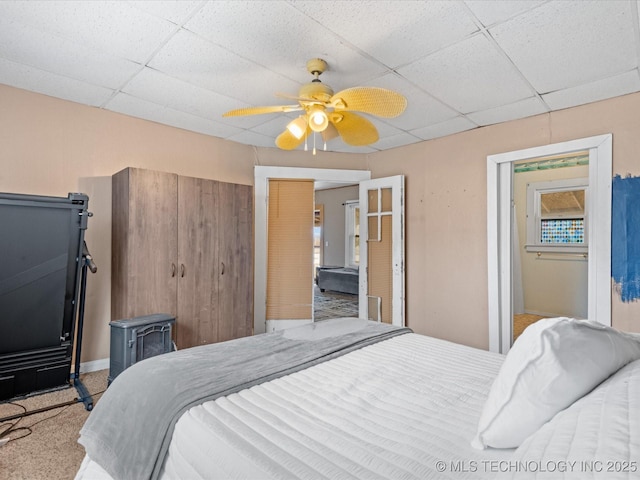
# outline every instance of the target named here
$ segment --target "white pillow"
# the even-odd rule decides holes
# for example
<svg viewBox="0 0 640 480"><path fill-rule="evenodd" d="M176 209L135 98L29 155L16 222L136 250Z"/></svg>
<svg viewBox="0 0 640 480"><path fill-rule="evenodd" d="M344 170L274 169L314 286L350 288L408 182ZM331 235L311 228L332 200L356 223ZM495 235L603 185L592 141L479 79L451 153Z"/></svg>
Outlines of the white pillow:
<svg viewBox="0 0 640 480"><path fill-rule="evenodd" d="M475 448L514 448L560 411L568 407L626 364L640 358L640 341L632 336L593 321L577 320L562 317L541 320L528 327L516 341L507 355L499 373L493 384L479 420L478 431L471 445Z"/></svg>

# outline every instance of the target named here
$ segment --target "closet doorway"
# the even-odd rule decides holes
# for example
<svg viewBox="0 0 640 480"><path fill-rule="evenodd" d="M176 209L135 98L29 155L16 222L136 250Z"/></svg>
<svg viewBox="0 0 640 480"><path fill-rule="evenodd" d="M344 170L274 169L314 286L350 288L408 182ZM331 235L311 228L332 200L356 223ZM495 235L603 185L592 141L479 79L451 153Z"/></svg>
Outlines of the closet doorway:
<svg viewBox="0 0 640 480"><path fill-rule="evenodd" d="M489 349L494 352L507 353L513 341L512 322L514 310L513 267L513 242L514 232L513 193L514 163L538 158L572 154L583 151L588 152L589 192L586 203L589 214L589 221L586 230L589 240L587 251L588 264L587 293L587 318L611 326L611 192L612 170L612 135L608 134L487 156L487 212Z"/></svg>
<svg viewBox="0 0 640 480"><path fill-rule="evenodd" d="M513 305L512 341L516 340L528 326L544 318L561 317L588 318L588 234L589 212L586 207L589 195L589 155L587 150L566 155L538 158L513 164Z"/></svg>

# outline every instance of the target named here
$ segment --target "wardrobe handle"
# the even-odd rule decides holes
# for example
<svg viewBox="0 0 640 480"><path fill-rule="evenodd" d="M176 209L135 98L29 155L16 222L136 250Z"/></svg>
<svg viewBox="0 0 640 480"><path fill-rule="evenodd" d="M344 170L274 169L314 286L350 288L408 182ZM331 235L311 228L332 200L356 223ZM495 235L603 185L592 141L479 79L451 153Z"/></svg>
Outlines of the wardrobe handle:
<svg viewBox="0 0 640 480"><path fill-rule="evenodd" d="M225 271L225 266L224 262L221 262L222 267L221 271L221 275L224 275Z"/></svg>
<svg viewBox="0 0 640 480"><path fill-rule="evenodd" d="M175 277L176 273L176 266L173 262L171 265L171 276L172 278Z"/></svg>
<svg viewBox="0 0 640 480"><path fill-rule="evenodd" d="M185 268L184 264L181 264L180 269L181 267L181 277L184 277L185 273Z"/></svg>

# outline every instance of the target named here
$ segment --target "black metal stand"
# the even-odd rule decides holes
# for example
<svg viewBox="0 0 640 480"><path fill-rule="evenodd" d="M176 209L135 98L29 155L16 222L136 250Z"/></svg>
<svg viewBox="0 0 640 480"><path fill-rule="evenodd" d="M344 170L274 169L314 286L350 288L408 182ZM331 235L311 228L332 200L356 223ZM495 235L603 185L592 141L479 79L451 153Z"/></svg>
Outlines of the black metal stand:
<svg viewBox="0 0 640 480"><path fill-rule="evenodd" d="M86 294L87 269L91 270L92 273L96 273L97 269L92 257L89 252L86 244L83 240L83 246L81 276L81 280L77 326L74 373L70 376L79 395L78 402L83 402L87 411L91 411L93 407L93 400L90 394L80 379L80 364L85 302Z"/></svg>

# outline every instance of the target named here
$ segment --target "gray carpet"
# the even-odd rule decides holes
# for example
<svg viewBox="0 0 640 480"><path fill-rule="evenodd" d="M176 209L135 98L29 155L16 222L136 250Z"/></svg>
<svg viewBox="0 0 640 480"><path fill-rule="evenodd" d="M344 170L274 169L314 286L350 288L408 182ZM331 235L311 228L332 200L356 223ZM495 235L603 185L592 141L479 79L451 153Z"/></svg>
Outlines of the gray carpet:
<svg viewBox="0 0 640 480"><path fill-rule="evenodd" d="M358 295L354 295L326 290L322 293L316 284L314 287L314 320L319 321L333 318L350 317L358 317Z"/></svg>

